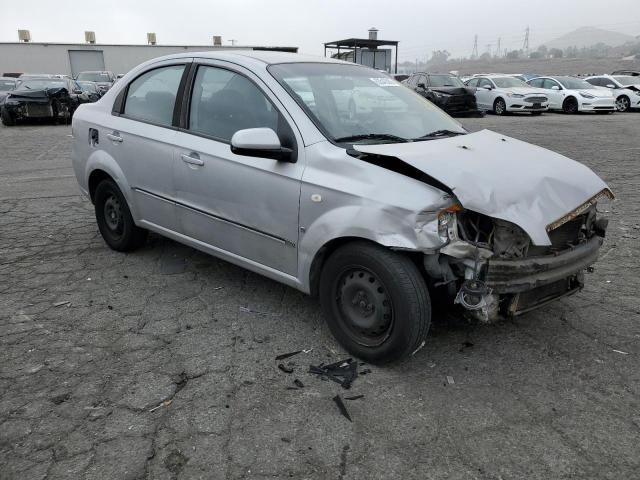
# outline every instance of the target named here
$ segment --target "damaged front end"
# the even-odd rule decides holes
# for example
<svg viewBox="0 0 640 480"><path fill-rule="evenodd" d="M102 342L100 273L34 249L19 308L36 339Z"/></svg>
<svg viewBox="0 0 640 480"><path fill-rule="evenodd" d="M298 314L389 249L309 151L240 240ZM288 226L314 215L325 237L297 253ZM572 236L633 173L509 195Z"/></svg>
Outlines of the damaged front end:
<svg viewBox="0 0 640 480"><path fill-rule="evenodd" d="M66 88L49 88L40 90L19 90L11 92L5 100L3 107L13 120L51 118L56 119L60 118L67 119L71 117L73 101L71 96Z"/></svg>
<svg viewBox="0 0 640 480"><path fill-rule="evenodd" d="M487 323L502 317L520 315L556 299L579 291L584 286L584 273L596 260L606 232L607 219L597 217L596 205L599 200L614 197L609 190L605 189L576 209L546 227L551 245L535 246L525 231L513 223L468 210L457 204L441 212L438 217L438 233L445 244L437 253L424 256L424 267L435 288L444 293L456 304L461 306L476 319Z"/></svg>

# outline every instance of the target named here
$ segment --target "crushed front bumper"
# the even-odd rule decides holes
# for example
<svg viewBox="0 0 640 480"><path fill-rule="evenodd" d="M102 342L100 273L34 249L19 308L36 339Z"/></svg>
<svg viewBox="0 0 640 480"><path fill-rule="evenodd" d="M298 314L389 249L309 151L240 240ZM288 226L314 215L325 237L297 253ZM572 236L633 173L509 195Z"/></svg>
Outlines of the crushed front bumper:
<svg viewBox="0 0 640 480"><path fill-rule="evenodd" d="M603 238L595 235L584 243L556 254L534 257L529 257L518 259L488 259L485 282L492 291L497 294L520 293L550 284L569 277L587 268L596 261L599 250L603 243Z"/></svg>

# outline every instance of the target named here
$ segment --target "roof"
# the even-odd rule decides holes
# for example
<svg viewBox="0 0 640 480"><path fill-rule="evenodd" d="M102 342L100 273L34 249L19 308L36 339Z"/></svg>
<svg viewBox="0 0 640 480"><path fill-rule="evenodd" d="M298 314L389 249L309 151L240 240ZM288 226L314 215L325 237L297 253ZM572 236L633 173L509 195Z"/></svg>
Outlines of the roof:
<svg viewBox="0 0 640 480"><path fill-rule="evenodd" d="M352 63L330 58L308 55L275 51L252 50L220 51L191 51L166 55L152 60L154 62L166 59L195 57L200 58L206 58L233 61L242 63L253 60L268 65L282 63L333 63L348 64L352 65Z"/></svg>
<svg viewBox="0 0 640 480"><path fill-rule="evenodd" d="M325 43L324 46L328 48L355 48L376 48L380 46L398 46L399 41L385 40L377 40L357 38L349 38L347 39L339 40Z"/></svg>

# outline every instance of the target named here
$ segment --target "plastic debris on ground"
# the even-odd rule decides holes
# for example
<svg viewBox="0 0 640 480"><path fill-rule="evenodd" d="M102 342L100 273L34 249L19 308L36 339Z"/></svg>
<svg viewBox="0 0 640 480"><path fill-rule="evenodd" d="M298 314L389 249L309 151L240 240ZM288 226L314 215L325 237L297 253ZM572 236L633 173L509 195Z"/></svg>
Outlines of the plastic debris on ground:
<svg viewBox="0 0 640 480"><path fill-rule="evenodd" d="M450 385L456 384L455 383L454 378L451 376L446 376L447 383Z"/></svg>
<svg viewBox="0 0 640 480"><path fill-rule="evenodd" d="M279 369L285 373L290 374L291 372L292 374L294 370L292 367L284 365L285 364L282 363L278 364L278 369Z"/></svg>
<svg viewBox="0 0 640 480"><path fill-rule="evenodd" d="M352 422L352 420L340 395L339 394L332 398L333 399L341 413L341 414L351 422Z"/></svg>
<svg viewBox="0 0 640 480"><path fill-rule="evenodd" d="M345 396L345 400L357 400L365 397L361 394L359 395L352 396L346 397Z"/></svg>
<svg viewBox="0 0 640 480"><path fill-rule="evenodd" d="M318 365L310 365L309 372L320 376L320 378L325 378L333 381L339 384L345 389L349 389L358 375L357 368L359 364L350 358L327 365L322 364Z"/></svg>

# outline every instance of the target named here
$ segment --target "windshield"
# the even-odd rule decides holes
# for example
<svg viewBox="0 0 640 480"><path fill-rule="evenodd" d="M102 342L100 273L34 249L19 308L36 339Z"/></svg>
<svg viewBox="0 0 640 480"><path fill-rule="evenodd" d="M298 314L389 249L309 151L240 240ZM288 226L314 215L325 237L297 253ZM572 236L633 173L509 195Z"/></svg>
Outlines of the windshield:
<svg viewBox="0 0 640 480"><path fill-rule="evenodd" d="M0 91L7 91L12 90L15 88L16 82L12 80L0 80Z"/></svg>
<svg viewBox="0 0 640 480"><path fill-rule="evenodd" d="M329 139L338 142L349 139L349 143L368 143L399 142L415 139L436 131L449 130L456 133L467 133L458 123L421 96L384 74L372 69L360 66L324 63L289 63L269 66L269 71L290 93ZM371 138L356 138L367 136Z"/></svg>
<svg viewBox="0 0 640 480"><path fill-rule="evenodd" d="M516 78L512 77L494 77L490 79L495 83L498 88L511 88L520 87L531 88L531 86L524 82Z"/></svg>
<svg viewBox="0 0 640 480"><path fill-rule="evenodd" d="M591 84L583 80L571 77L554 77L554 79L558 81L567 89L595 89L594 85Z"/></svg>
<svg viewBox="0 0 640 480"><path fill-rule="evenodd" d="M40 90L54 88L66 88L66 83L64 80L50 79L35 79L31 80L26 80L20 83L17 90Z"/></svg>
<svg viewBox="0 0 640 480"><path fill-rule="evenodd" d="M81 80L95 82L105 82L109 83L111 81L107 73L97 72L83 72L78 75L77 80Z"/></svg>
<svg viewBox="0 0 640 480"><path fill-rule="evenodd" d="M97 90L97 88L95 84L91 82L78 82L84 92L85 91L96 92Z"/></svg>
<svg viewBox="0 0 640 480"><path fill-rule="evenodd" d="M452 75L429 75L429 85L432 87L464 87L464 85L460 79Z"/></svg>
<svg viewBox="0 0 640 480"><path fill-rule="evenodd" d="M613 76L614 79L618 81L621 85L626 86L638 84L640 84L640 77L626 76Z"/></svg>

